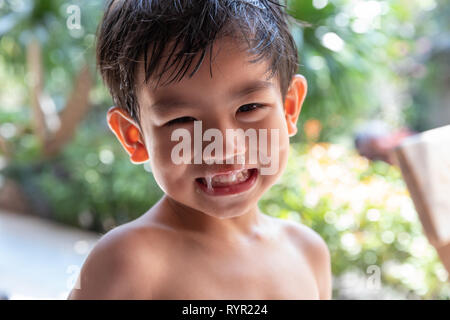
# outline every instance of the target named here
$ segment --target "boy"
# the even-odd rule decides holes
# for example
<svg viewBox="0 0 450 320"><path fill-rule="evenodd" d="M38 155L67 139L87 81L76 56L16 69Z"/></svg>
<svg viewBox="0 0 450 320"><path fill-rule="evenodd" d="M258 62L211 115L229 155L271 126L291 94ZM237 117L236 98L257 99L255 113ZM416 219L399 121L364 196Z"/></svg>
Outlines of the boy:
<svg viewBox="0 0 450 320"><path fill-rule="evenodd" d="M278 179L286 166L290 137L297 132L296 124L307 90L306 79L295 73L298 65L296 48L288 29L283 6L274 1L238 0L170 1L164 0L116 1L109 4L100 28L97 51L99 68L116 104L107 114L108 124L135 164L149 161L156 181L165 194L157 204L139 218L116 228L104 235L85 261L80 274L78 284L68 296L72 299L331 299L331 278L329 250L319 235L305 226L265 215L258 208L257 201ZM269 132L266 136L259 134L259 145L251 144L249 139L243 144L224 136L227 130ZM196 137L199 126L214 134L214 143L224 142L225 146L208 153L207 135L200 141ZM194 137L193 145L179 153L180 137L187 134ZM258 157L256 162L249 161L251 152L261 153L264 146L269 146L270 157Z"/></svg>

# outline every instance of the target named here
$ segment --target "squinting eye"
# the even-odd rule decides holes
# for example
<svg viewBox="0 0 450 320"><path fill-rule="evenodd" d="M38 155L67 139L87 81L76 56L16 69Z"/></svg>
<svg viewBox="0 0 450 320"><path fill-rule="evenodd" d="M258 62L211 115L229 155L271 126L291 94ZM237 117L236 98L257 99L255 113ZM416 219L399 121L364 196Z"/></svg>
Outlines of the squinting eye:
<svg viewBox="0 0 450 320"><path fill-rule="evenodd" d="M237 112L247 112L252 111L261 108L265 107L264 106L264 105L253 103L255 104L248 104L240 107Z"/></svg>
<svg viewBox="0 0 450 320"><path fill-rule="evenodd" d="M171 125L179 123L184 123L192 121L195 121L196 119L192 117L179 117L181 118L177 118L166 123L167 125Z"/></svg>

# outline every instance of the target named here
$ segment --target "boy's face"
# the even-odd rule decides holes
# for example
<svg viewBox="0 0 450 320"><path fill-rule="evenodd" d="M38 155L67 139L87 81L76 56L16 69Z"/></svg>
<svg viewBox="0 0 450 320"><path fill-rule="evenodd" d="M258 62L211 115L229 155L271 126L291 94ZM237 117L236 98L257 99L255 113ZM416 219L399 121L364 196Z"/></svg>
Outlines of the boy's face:
<svg viewBox="0 0 450 320"><path fill-rule="evenodd" d="M226 218L244 214L255 208L259 199L278 179L286 166L289 148L289 136L296 134L296 123L306 92L306 81L300 74L294 77L285 100L282 99L277 77L266 80L267 62L249 63L250 57L230 38L215 41L211 66L212 78L210 73L209 60L209 49L200 68L191 79L187 76L195 66L198 56L182 81L154 89L151 85L155 79L150 79L149 84L144 86L144 72L142 64L135 83L139 84L136 95L139 103L142 132L125 112L117 108L113 108L108 111L108 121L111 128L131 157L132 162L139 163L149 160L155 179L166 195L182 206L219 218ZM258 141L263 138L260 134L260 129L267 129L266 152L272 161L278 161L269 174L261 174L261 168L270 166L260 161L260 144L250 145L249 139L245 139L245 145L239 145L236 140L227 139L226 129L254 129L258 136ZM223 154L211 152L211 160L222 161L222 164L206 164L206 158L199 164L195 164L194 156L197 152L194 148L194 143L199 143L202 152L214 139L207 141L202 136L206 130L213 128L223 136ZM223 188L216 178L211 182L213 187L212 191L201 184L207 181L202 179L214 173L242 169L255 169L243 172L250 175L249 180L242 182L243 188ZM182 140L170 138L176 129L182 129L191 136L191 163L175 164L173 150ZM244 89L250 84L258 81L267 83L256 90L248 90L246 94L236 95L232 94ZM194 134L194 121L201 121L201 136ZM250 150L256 147L257 161L250 163ZM167 80L172 71L162 77L161 83ZM245 157L245 165L237 161L240 156ZM271 138L275 131L278 135L278 139ZM233 159L231 164L226 164L226 159ZM270 152L276 152L278 157L273 157ZM175 101L180 104L165 105ZM264 105L254 109L254 104Z"/></svg>

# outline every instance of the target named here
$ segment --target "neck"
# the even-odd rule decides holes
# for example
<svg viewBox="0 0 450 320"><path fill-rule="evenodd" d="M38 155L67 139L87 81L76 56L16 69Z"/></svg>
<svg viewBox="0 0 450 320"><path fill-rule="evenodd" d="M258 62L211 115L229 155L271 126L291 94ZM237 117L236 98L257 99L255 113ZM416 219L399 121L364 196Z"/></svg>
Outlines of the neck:
<svg viewBox="0 0 450 320"><path fill-rule="evenodd" d="M196 210L184 205L165 195L160 201L160 205L164 207L166 212L173 218L172 222L178 227L183 230L193 232L200 235L210 237L217 239L233 241L237 239L247 239L253 237L259 233L258 230L263 224L265 217L260 211L257 205L234 217L221 219Z"/></svg>

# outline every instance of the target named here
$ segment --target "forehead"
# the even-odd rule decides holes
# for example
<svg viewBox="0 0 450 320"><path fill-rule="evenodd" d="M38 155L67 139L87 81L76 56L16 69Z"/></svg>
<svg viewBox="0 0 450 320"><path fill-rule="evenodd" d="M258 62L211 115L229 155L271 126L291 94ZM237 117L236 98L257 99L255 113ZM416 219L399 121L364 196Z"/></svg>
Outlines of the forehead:
<svg viewBox="0 0 450 320"><path fill-rule="evenodd" d="M164 84L170 79L179 71L176 65L162 76L158 88L156 84L159 79L155 76L149 79L147 83L144 82L145 76L143 63L140 64L137 74L138 93L138 97L143 98L147 104L163 98L177 97L181 96L187 99L198 99L200 96L207 100L212 98L223 99L227 98L232 94L244 93L245 91L252 92L252 87L269 90L274 93L279 92L279 85L277 77L269 78L269 61L262 59L255 63L249 62L256 57L250 55L247 51L245 45L233 38L225 37L215 41L211 51L207 49L202 64L195 74L190 79L189 75L194 70L200 56L200 54L195 58L181 81L174 81L169 84ZM169 46L164 54L164 58L161 64L166 63L166 59L171 48ZM159 74L161 67L160 65L156 73Z"/></svg>

